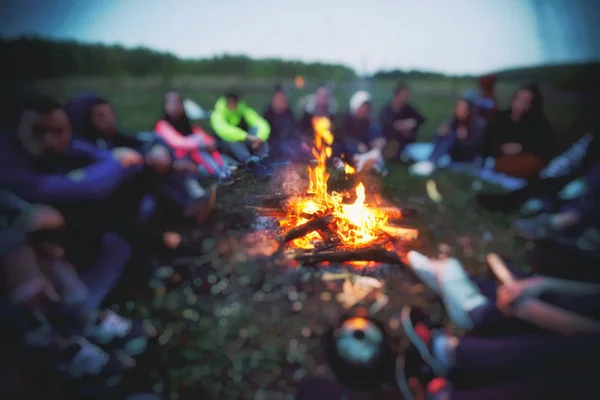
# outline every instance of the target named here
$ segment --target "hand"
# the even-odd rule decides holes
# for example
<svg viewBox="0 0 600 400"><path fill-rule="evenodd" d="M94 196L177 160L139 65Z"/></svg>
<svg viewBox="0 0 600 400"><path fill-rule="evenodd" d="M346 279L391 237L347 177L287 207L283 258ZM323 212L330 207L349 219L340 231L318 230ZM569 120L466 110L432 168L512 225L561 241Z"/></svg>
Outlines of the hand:
<svg viewBox="0 0 600 400"><path fill-rule="evenodd" d="M515 155L521 153L522 149L522 146L518 143L507 143L503 144L501 149L503 154L508 155Z"/></svg>
<svg viewBox="0 0 600 400"><path fill-rule="evenodd" d="M65 224L64 219L60 212L50 206L42 205L33 205L32 207L20 215L15 222L15 226L29 233L44 230L51 230L63 228Z"/></svg>
<svg viewBox="0 0 600 400"><path fill-rule="evenodd" d="M457 138L461 140L463 140L467 138L468 134L467 128L464 126L460 126L457 130Z"/></svg>
<svg viewBox="0 0 600 400"><path fill-rule="evenodd" d="M128 168L133 166L142 165L144 164L144 159L142 155L138 152L132 149L123 147L113 149L112 153L115 158L119 161L124 168Z"/></svg>
<svg viewBox="0 0 600 400"><path fill-rule="evenodd" d="M252 149L256 150L263 142L261 139L256 136L252 135L248 135L247 138L252 148Z"/></svg>
<svg viewBox="0 0 600 400"><path fill-rule="evenodd" d="M189 160L183 159L179 159L181 160L177 160L173 161L172 166L173 170L178 173L197 173L198 169L197 165L196 164Z"/></svg>
<svg viewBox="0 0 600 400"><path fill-rule="evenodd" d="M507 315L513 315L515 306L524 299L537 298L545 289L545 282L543 278L539 277L532 277L518 280L510 284L501 285L497 290L497 297L496 304L500 311Z"/></svg>
<svg viewBox="0 0 600 400"><path fill-rule="evenodd" d="M167 148L161 145L156 145L146 154L146 162L149 166L153 167L155 171L160 173L168 171L170 169L172 160L169 152Z"/></svg>

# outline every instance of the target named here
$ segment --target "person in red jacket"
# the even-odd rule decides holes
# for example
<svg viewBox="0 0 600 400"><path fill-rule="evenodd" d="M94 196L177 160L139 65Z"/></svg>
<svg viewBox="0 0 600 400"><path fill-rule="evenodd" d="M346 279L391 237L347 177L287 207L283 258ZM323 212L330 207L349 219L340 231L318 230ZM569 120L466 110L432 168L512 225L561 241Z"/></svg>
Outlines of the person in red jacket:
<svg viewBox="0 0 600 400"><path fill-rule="evenodd" d="M198 165L200 174L210 177L216 177L221 184L228 185L234 183L229 166L225 164L217 150L217 141L197 125L192 125L187 116L183 104L183 98L181 94L174 91L170 91L165 95L164 102L164 117L155 126L155 130L167 143L171 147L175 150L175 154L177 158L188 158Z"/></svg>

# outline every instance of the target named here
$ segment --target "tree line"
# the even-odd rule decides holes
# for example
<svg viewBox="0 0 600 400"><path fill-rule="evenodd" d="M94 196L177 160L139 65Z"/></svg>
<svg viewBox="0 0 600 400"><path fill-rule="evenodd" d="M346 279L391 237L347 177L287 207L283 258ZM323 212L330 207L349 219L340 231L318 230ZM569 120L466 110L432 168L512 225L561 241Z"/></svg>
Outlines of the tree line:
<svg viewBox="0 0 600 400"><path fill-rule="evenodd" d="M354 79L357 75L352 68L342 65L273 59L255 59L242 55L226 55L203 59L181 59L169 53L159 52L145 48L134 48L130 49L117 45L87 44L74 41L60 41L34 37L23 37L16 39L0 39L0 55L3 70L12 78L22 79L57 78L85 76L134 76L138 77L151 76L198 75L221 76L246 76L250 78L292 78L297 75L313 79L342 80Z"/></svg>

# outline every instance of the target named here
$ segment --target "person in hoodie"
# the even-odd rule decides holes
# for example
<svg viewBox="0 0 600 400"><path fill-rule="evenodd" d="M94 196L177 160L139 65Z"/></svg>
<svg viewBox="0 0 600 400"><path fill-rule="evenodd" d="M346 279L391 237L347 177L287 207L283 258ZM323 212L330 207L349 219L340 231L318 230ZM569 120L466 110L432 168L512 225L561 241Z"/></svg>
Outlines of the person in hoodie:
<svg viewBox="0 0 600 400"><path fill-rule="evenodd" d="M111 229L109 214L103 207L105 202L127 179L140 173L143 161L139 154L129 149L116 149L112 152L100 150L85 142L72 138L68 116L62 106L52 99L36 95L22 106L13 127L15 133L0 136L0 186L33 204L46 204L58 210L68 226L63 239L66 256L70 263L76 266L82 276L90 276L89 282L104 282L108 279L118 279L131 254L130 246ZM91 286L91 291L98 291Z"/></svg>
<svg viewBox="0 0 600 400"><path fill-rule="evenodd" d="M508 110L500 111L489 124L484 134L484 142L482 152L483 156L495 159L495 170L510 176L525 179L532 179L542 170L555 155L555 143L552 130L543 110L543 99L539 88L534 83L519 88L514 94L511 106Z"/></svg>
<svg viewBox="0 0 600 400"><path fill-rule="evenodd" d="M271 130L268 142L269 148L269 159L273 161L301 161L308 160L311 156L311 144L307 137L304 136L298 128L295 117L292 110L290 109L288 99L282 87L277 85L273 94L271 103L263 114L263 118L269 123Z"/></svg>
<svg viewBox="0 0 600 400"><path fill-rule="evenodd" d="M299 126L302 133L312 141L314 137L313 117L325 117L329 119L333 127L335 125L337 114L337 109L335 101L330 95L330 89L324 84L317 85L317 87L313 95L311 95L303 106L303 111L302 116L299 122Z"/></svg>
<svg viewBox="0 0 600 400"><path fill-rule="evenodd" d="M217 141L196 125L192 125L185 111L182 94L171 90L165 95L163 107L164 117L156 123L154 130L175 150L175 155L178 160L190 159L198 166L201 177L216 177L221 185L230 185L235 182L229 167L223 160L217 149Z"/></svg>
<svg viewBox="0 0 600 400"><path fill-rule="evenodd" d="M386 144L386 140L383 136L379 127L373 120L371 116L372 107L370 94L365 91L358 91L350 98L349 112L343 117L339 127L336 131L336 135L334 141L334 147L339 156L351 161L358 172L371 169L369 165L382 175L386 175L387 171L383 162L382 151Z"/></svg>
<svg viewBox="0 0 600 400"><path fill-rule="evenodd" d="M117 117L113 107L108 101L94 94L85 94L70 100L65 107L73 129L79 138L87 141L101 149L110 150L121 148L128 148L136 151L144 158L146 167L142 178L128 184L137 185L151 203L158 202L171 213L176 213L185 218L192 218L201 223L210 209L210 201L215 187L208 191L203 188L196 179L196 168L191 160L176 158L174 152L161 137L153 133L145 132L134 136L125 134L118 130Z"/></svg>
<svg viewBox="0 0 600 400"><path fill-rule="evenodd" d="M410 90L407 85L400 84L396 89L390 104L384 107L379 114L379 122L382 128L383 134L387 141L387 145L384 154L385 160L397 160L404 149L407 145L415 142L417 133L420 126L425 122L425 118L410 104Z"/></svg>
<svg viewBox="0 0 600 400"><path fill-rule="evenodd" d="M212 128L222 141L225 148L240 162L244 165L258 177L265 177L268 173L265 161L268 155L268 147L267 142L270 136L271 129L268 122L259 114L240 99L236 93L230 92L217 100L210 118Z"/></svg>

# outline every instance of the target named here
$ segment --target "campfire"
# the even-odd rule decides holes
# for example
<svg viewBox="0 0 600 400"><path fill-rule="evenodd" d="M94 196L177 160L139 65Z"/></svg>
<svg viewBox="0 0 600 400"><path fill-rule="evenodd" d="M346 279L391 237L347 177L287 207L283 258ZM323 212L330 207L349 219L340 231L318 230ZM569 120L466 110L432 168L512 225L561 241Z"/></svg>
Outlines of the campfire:
<svg viewBox="0 0 600 400"><path fill-rule="evenodd" d="M418 230L401 227L397 223L403 218L403 210L394 207L373 205L368 202L365 185L360 180L353 190L338 192L328 190L327 160L331 157L334 136L331 131L331 123L327 117L317 117L312 120L315 133L313 155L317 161L316 165L308 168L309 184L306 192L292 195L276 195L262 196L262 210L277 217L280 233L278 240L281 250L286 256L304 264L315 265L333 263L343 263L361 267L367 266L373 263L388 264L402 264L402 257L405 250L405 244L418 236ZM355 174L354 168L345 163L345 172L348 176Z"/></svg>

